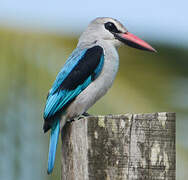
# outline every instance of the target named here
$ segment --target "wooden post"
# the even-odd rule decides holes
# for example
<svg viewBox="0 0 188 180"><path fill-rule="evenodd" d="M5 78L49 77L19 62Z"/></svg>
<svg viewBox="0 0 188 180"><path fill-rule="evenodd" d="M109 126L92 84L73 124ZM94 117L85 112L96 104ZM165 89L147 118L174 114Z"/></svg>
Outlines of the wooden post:
<svg viewBox="0 0 188 180"><path fill-rule="evenodd" d="M111 115L105 116L87 117L69 124L63 129L62 144L62 180L175 180L176 157L175 146L175 113L167 113L140 114Z"/></svg>

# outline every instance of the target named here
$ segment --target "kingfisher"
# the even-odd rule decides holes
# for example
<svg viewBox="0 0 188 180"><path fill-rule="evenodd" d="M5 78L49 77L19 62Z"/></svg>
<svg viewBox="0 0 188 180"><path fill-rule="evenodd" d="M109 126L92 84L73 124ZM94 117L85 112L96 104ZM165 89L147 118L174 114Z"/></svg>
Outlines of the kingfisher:
<svg viewBox="0 0 188 180"><path fill-rule="evenodd" d="M105 17L101 17L93 20L82 34L79 39L76 49L71 54L58 74L47 96L44 112L44 122L43 129L45 134L49 130L51 130L50 134L50 138L47 173L51 174L54 166L56 150L60 131L60 122L61 124L61 128L67 123L81 116L86 116L88 109L96 103L101 97L105 95L113 83L117 73L119 64L119 58L117 50L118 47L123 44L135 48L152 52L156 52L156 50L147 43L131 33L116 19Z"/></svg>

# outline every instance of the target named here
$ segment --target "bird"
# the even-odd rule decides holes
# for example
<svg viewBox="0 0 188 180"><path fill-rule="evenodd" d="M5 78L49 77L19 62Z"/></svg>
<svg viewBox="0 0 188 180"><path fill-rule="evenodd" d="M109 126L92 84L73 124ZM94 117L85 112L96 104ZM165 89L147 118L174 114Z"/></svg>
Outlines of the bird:
<svg viewBox="0 0 188 180"><path fill-rule="evenodd" d="M56 149L60 132L60 128L64 127L67 122L69 122L78 117L86 115L89 108L95 104L101 97L105 95L113 83L117 73L119 65L118 47L121 45L126 45L138 49L153 52L157 51L147 43L131 33L116 19L107 17L98 17L91 22L79 38L77 46L65 63L58 74L47 96L43 117L44 121L43 129L45 134L49 130L51 130L50 134L50 138L47 173L51 174L54 168Z"/></svg>

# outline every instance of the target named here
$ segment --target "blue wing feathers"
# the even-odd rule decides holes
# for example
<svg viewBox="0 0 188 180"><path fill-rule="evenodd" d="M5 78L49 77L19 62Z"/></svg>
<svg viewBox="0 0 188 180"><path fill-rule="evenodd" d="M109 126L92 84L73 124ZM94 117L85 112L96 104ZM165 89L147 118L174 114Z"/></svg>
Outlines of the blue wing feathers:
<svg viewBox="0 0 188 180"><path fill-rule="evenodd" d="M60 109L72 99L76 97L77 95L81 93L81 91L87 87L91 82L92 81L91 79L91 75L83 84L78 86L75 90L71 90L71 91L64 90L61 92L59 92L49 96L48 101L47 100L44 116L45 118L49 116L52 116Z"/></svg>
<svg viewBox="0 0 188 180"><path fill-rule="evenodd" d="M82 84L78 84L78 86L74 89L64 89L60 88L63 84L65 79L70 75L73 70L79 63L84 57L84 56L87 52L88 49L80 50L81 49L76 49L68 59L62 69L57 76L57 77L50 91L47 99L46 106L44 112L44 119L46 119L52 116L61 109L69 102L81 93L83 89L85 89L92 81L92 80L96 79L102 70L104 62L104 58L103 49L101 54L99 53L97 54L95 58L95 53L91 54L91 59L85 59L85 62L91 61L94 65L93 60L97 62L95 59L99 58L99 62L96 68L94 70L94 78L93 76L92 78L93 74L90 73L88 77L84 80ZM82 71L78 73L85 74L84 70L86 70L82 67ZM82 60L82 65L83 67L85 65ZM87 69L86 69L87 72L89 70ZM100 54L100 57L96 57L99 56ZM74 72L77 73L77 71ZM73 82L76 83L76 82L77 81Z"/></svg>
<svg viewBox="0 0 188 180"><path fill-rule="evenodd" d="M50 139L49 151L48 164L48 168L47 172L49 175L52 171L54 166L55 158L56 151L58 142L60 127L60 122L58 119L56 123L54 123L54 125L51 130Z"/></svg>
<svg viewBox="0 0 188 180"><path fill-rule="evenodd" d="M50 93L55 93L65 79L73 69L78 63L79 61L84 55L87 49L81 51L78 47L77 49L74 50L72 54L67 60L60 72L59 72L53 85L51 89Z"/></svg>

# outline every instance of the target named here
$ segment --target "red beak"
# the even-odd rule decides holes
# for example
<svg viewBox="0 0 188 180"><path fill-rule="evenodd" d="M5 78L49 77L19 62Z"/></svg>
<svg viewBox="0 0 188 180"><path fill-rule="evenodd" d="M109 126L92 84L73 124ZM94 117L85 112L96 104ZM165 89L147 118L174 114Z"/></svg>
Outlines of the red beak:
<svg viewBox="0 0 188 180"><path fill-rule="evenodd" d="M124 33L120 33L115 35L115 37L124 43L132 47L139 49L153 52L157 52L156 50L147 43L136 36L128 32Z"/></svg>

